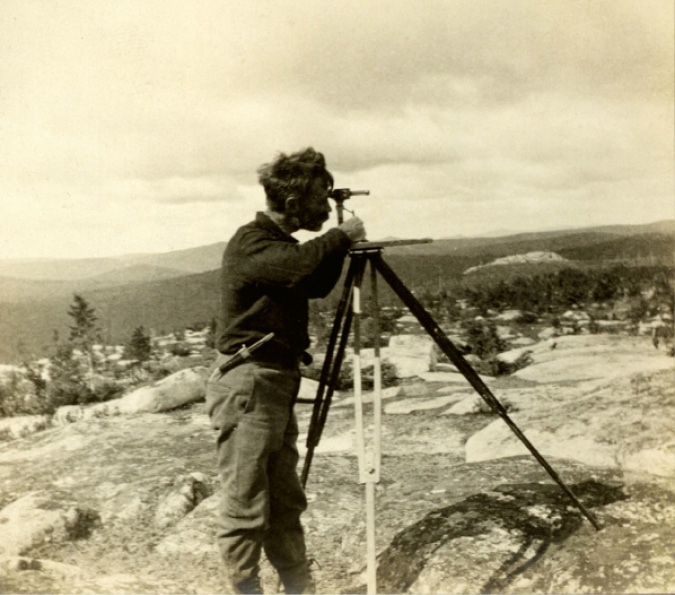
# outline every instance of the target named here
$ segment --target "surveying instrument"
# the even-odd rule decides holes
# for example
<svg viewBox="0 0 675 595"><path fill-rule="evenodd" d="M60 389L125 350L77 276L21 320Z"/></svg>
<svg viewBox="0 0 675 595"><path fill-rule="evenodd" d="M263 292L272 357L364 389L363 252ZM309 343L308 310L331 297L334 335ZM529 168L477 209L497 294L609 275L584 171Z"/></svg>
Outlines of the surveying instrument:
<svg viewBox="0 0 675 595"><path fill-rule="evenodd" d="M596 530L601 530L598 522L530 442L509 416L506 410L432 317L384 260L381 252L387 247L432 242L424 240L365 241L354 244L349 252L350 261L328 342L307 436L307 450L301 476L302 486L306 486L314 452L320 441L339 376L351 329L353 326L353 365L356 442L360 483L365 485L367 548L367 586L369 595L376 593L375 499L375 486L380 480L381 452L381 374L380 329L377 283L378 273L415 317L440 349L494 412L500 416ZM373 428L371 443L367 448L364 430L361 367L361 346L362 284L368 263L370 266L374 355ZM344 201L355 195L368 195L369 191L353 191L349 189L337 189L330 193L335 202L339 225L343 222Z"/></svg>

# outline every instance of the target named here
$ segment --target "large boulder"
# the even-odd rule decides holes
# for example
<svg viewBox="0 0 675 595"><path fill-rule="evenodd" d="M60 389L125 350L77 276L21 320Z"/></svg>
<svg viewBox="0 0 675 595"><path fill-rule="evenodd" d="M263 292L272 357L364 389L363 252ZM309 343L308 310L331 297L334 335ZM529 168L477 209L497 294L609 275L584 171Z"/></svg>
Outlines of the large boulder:
<svg viewBox="0 0 675 595"><path fill-rule="evenodd" d="M5 418L0 418L0 441L12 440L22 438L47 428L51 424L50 416L46 415L27 415Z"/></svg>
<svg viewBox="0 0 675 595"><path fill-rule="evenodd" d="M46 541L63 541L87 536L100 519L95 511L79 507L60 495L52 495L45 492L30 492L7 506L0 511L0 557L21 555Z"/></svg>
<svg viewBox="0 0 675 595"><path fill-rule="evenodd" d="M496 327L496 331L499 338L503 340L511 340L517 338L519 334L515 330L508 326L503 326L499 325Z"/></svg>
<svg viewBox="0 0 675 595"><path fill-rule="evenodd" d="M318 389L319 382L303 376L301 380L300 386L298 394L298 399L313 401L316 397ZM337 391L334 391L334 396L337 397Z"/></svg>
<svg viewBox="0 0 675 595"><path fill-rule="evenodd" d="M24 378L26 371L24 367L7 364L0 364L0 386L6 383L20 378Z"/></svg>
<svg viewBox="0 0 675 595"><path fill-rule="evenodd" d="M547 383L592 380L605 380L638 372L652 372L673 368L673 359L654 349L649 340L642 337L628 337L616 335L573 335L552 338L533 345L511 350L497 355L501 361L512 363L525 353L530 352L531 364L513 374L515 378L542 383Z"/></svg>
<svg viewBox="0 0 675 595"><path fill-rule="evenodd" d="M158 578L149 579L141 573L137 576L128 573L102 574L80 566L58 562L52 560L18 556L13 556L0 559L0 571L2 575L2 585L7 593L37 592L52 593L132 593L136 594L175 593L184 591L175 582ZM38 590L32 591L30 585L45 585Z"/></svg>
<svg viewBox="0 0 675 595"><path fill-rule="evenodd" d="M433 372L426 372L419 375L421 379L427 382L440 382L454 384L460 383L461 384L466 384L466 380L464 376L460 374L456 367L453 364L442 363L438 365L437 370Z"/></svg>
<svg viewBox="0 0 675 595"><path fill-rule="evenodd" d="M569 486L598 521L603 529L598 532L586 521L556 485L540 483L501 485L448 506L436 509L398 533L379 557L378 588L381 592L430 594L445 593L647 593L672 592L675 576L675 559L670 554L673 534L672 523L675 513L675 498L672 493L652 486L620 486L589 480Z"/></svg>
<svg viewBox="0 0 675 595"><path fill-rule="evenodd" d="M400 396L404 392L402 387L398 386L394 386L390 387L384 388L380 390L380 397L381 401L393 399ZM332 404L333 409L334 408L354 407L355 396L351 396L340 400ZM362 392L361 401L364 404L368 404L373 403L375 399L375 395L374 391Z"/></svg>
<svg viewBox="0 0 675 595"><path fill-rule="evenodd" d="M553 327L547 327L538 333L538 337L542 340L546 340L559 335L561 333Z"/></svg>
<svg viewBox="0 0 675 595"><path fill-rule="evenodd" d="M172 524L181 519L192 510L203 500L213 494L213 488L207 476L202 473L196 472L187 475L181 475L175 479L169 491L160 501L155 514L155 523L162 528Z"/></svg>
<svg viewBox="0 0 675 595"><path fill-rule="evenodd" d="M139 388L120 398L98 404L87 409L84 417L87 419L106 415L127 414L146 412L156 413L177 408L189 403L203 399L205 395L205 374L203 368L186 368L148 386Z"/></svg>
<svg viewBox="0 0 675 595"><path fill-rule="evenodd" d="M407 334L391 336L385 359L395 366L398 378L407 378L417 376L436 369L437 357L433 341L428 335L418 335Z"/></svg>
<svg viewBox="0 0 675 595"><path fill-rule="evenodd" d="M626 473L638 471L671 478L675 477L675 444L672 440L675 404L675 387L672 368L658 372L631 374L622 377L584 383L576 387L546 385L538 387L502 390L496 396L503 402L511 402L517 411L511 418L542 455L576 460L592 466L623 469ZM473 462L525 454L529 452L502 420L498 419L470 437L466 443L466 461Z"/></svg>
<svg viewBox="0 0 675 595"><path fill-rule="evenodd" d="M483 413L490 413L491 409L480 395L476 394L472 394L463 398L463 399L455 404L443 414L452 415L463 415Z"/></svg>
<svg viewBox="0 0 675 595"><path fill-rule="evenodd" d="M560 316L562 321L579 322L587 322L591 320L590 316L587 312L578 310L569 310Z"/></svg>
<svg viewBox="0 0 675 595"><path fill-rule="evenodd" d="M454 398L448 395L444 395L428 399L406 399L388 404L384 407L384 413L392 415L397 414L408 414L419 411L441 409L454 402Z"/></svg>
<svg viewBox="0 0 675 595"><path fill-rule="evenodd" d="M516 309L509 309L502 312L495 316L495 319L500 321L511 322L519 320L523 315L523 311Z"/></svg>
<svg viewBox="0 0 675 595"><path fill-rule="evenodd" d="M535 340L528 337L522 336L520 336L510 341L513 346L521 347L524 346L528 346L533 344L537 342Z"/></svg>
<svg viewBox="0 0 675 595"><path fill-rule="evenodd" d="M178 521L156 546L155 551L163 555L209 555L218 549L213 532L213 523L217 516L220 503L220 495L216 494L202 500L199 504L182 519Z"/></svg>
<svg viewBox="0 0 675 595"><path fill-rule="evenodd" d="M675 478L675 443L671 442L666 444L650 448L638 449L632 452L628 450L619 454L618 459L620 465L623 470L627 472L638 473L642 474L647 473L660 476Z"/></svg>
<svg viewBox="0 0 675 595"><path fill-rule="evenodd" d="M170 410L204 398L205 392L205 378L202 370L195 368L188 368L177 372L149 386L140 388L121 398L121 413L132 413L144 411L155 412Z"/></svg>
<svg viewBox="0 0 675 595"><path fill-rule="evenodd" d="M400 334L391 336L388 347L382 347L380 351L380 358L383 363L388 363L394 366L396 377L400 379L416 377L437 369L438 362L437 349L434 342L428 335L416 334ZM360 361L362 369L373 366L375 359L374 349L370 348L360 349ZM345 355L345 361L351 362L353 355L352 349L348 349ZM314 356L314 365L318 366L323 360L323 354Z"/></svg>
<svg viewBox="0 0 675 595"><path fill-rule="evenodd" d="M396 377L400 379L416 377L436 368L437 362L437 355L432 339L426 335L403 334L391 336L389 346L381 348L380 353L381 362L394 365ZM360 350L360 362L362 369L373 366L375 360L374 349L368 348ZM345 361L352 362L353 354L350 348L345 355Z"/></svg>
<svg viewBox="0 0 675 595"><path fill-rule="evenodd" d="M586 433L587 428L582 425L572 424L576 431L572 432L569 427L547 432L527 427L521 418L526 416L512 415L512 419L538 451L548 456L578 460L590 465L604 467L617 467L617 448L594 438ZM467 441L465 449L467 463L529 454L529 450L513 433L503 420L499 419L470 437Z"/></svg>
<svg viewBox="0 0 675 595"><path fill-rule="evenodd" d="M24 573L32 571L40 572L43 576L47 576L51 579L65 579L72 583L74 581L79 581L88 576L88 574L83 568L73 565L61 563L50 560L45 560L21 556L7 556L0 559L0 570L5 576L13 571Z"/></svg>
<svg viewBox="0 0 675 595"><path fill-rule="evenodd" d="M52 418L53 425L61 426L78 421L84 417L85 408L83 406L73 405L67 405L58 408Z"/></svg>

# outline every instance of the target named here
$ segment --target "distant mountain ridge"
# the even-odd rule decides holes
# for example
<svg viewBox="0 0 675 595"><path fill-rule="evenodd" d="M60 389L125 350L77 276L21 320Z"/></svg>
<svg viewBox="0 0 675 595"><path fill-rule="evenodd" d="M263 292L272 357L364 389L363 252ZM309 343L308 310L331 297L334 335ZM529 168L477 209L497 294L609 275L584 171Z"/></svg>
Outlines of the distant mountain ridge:
<svg viewBox="0 0 675 595"><path fill-rule="evenodd" d="M0 302L21 302L27 300L36 300L51 299L75 293L91 292L98 289L152 282L161 279L171 279L184 276L189 273L181 270L142 264L134 264L127 266L113 269L100 274L80 279L27 279L11 277L0 277Z"/></svg>
<svg viewBox="0 0 675 595"><path fill-rule="evenodd" d="M534 234L566 234L572 232L584 232L601 231L605 233L614 233L625 234L647 232L651 231L662 233L675 233L675 220L662 220L646 224L618 224L572 228L555 228L547 230L542 230L538 232L521 232L504 229L500 229L474 236L477 238L496 238L509 236L513 237L518 236Z"/></svg>
<svg viewBox="0 0 675 595"><path fill-rule="evenodd" d="M489 237L457 238L436 240L431 243L392 248L391 253L402 254L451 254L455 255L484 253L486 258L496 258L512 254L544 250L556 251L571 247L590 246L617 239L648 234L657 234L675 241L675 219L636 225L616 225L542 232L525 232L507 236Z"/></svg>
<svg viewBox="0 0 675 595"><path fill-rule="evenodd" d="M115 257L72 259L0 259L0 277L41 280L79 280L114 273L120 280L124 280L124 271L130 273L130 277L136 277L139 269L134 267L146 267L149 272L152 268L175 271L175 276L206 271L218 268L226 242L219 242L214 244L156 254L138 254Z"/></svg>
<svg viewBox="0 0 675 595"><path fill-rule="evenodd" d="M0 361L15 362L23 349L40 356L50 351L54 329L66 338L69 324L67 310L75 291L82 294L96 310L103 339L107 342L121 343L128 340L134 328L141 325L159 332L177 330L194 323L207 324L217 314L219 297L219 268L225 242L157 255L136 255L114 259L85 259L78 261L0 261ZM496 238L465 238L388 248L385 255L389 263L410 287L419 287L458 277L470 267L485 264L499 258L539 251L556 252L573 263L593 266L622 259L673 266L673 249L675 245L675 220L651 224L523 234ZM55 279L53 275L68 273L72 277ZM51 274L40 281L30 275ZM28 276L21 279L17 272Z"/></svg>
<svg viewBox="0 0 675 595"><path fill-rule="evenodd" d="M108 274L122 283L154 278L204 272L219 268L223 252L227 243L223 242L157 254L136 254L113 257L77 259L0 259L0 277L9 277L17 279L49 280L83 280ZM513 253L513 249L520 245L523 251L534 251L544 249L535 246L547 246L557 238L558 249L564 248L571 238L576 248L582 236L586 245L629 236L653 233L675 236L675 219L654 222L649 224L596 226L587 228L537 232L527 232L491 237L459 237L435 240L428 244L398 247L389 249L392 254L454 254L474 251L482 247L490 246L489 253L504 252ZM147 267L145 277L139 274L140 268L133 267ZM152 267L156 267L158 271L152 272ZM389 237L384 239L406 239ZM501 246L501 250L494 247Z"/></svg>

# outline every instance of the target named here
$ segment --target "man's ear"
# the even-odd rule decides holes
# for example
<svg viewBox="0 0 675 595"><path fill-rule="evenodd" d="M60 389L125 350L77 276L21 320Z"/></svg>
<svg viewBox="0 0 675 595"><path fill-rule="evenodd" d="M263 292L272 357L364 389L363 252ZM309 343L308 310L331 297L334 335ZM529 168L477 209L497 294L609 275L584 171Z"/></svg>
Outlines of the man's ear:
<svg viewBox="0 0 675 595"><path fill-rule="evenodd" d="M285 213L292 215L296 214L299 210L300 202L297 196L291 194L285 201Z"/></svg>

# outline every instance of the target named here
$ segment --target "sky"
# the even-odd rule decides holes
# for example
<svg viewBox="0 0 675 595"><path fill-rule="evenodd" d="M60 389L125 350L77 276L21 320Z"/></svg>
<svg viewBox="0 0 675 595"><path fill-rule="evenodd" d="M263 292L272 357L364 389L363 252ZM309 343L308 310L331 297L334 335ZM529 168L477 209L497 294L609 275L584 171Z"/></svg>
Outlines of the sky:
<svg viewBox="0 0 675 595"><path fill-rule="evenodd" d="M311 146L324 153L337 186L371 190L368 197L354 197L347 203L365 223L369 239L474 236L504 231L531 231L621 223L645 223L675 217L673 29L673 0L274 0L131 0L2 0L0 8L0 258L78 258L176 250L224 241L265 206L255 169L283 153Z"/></svg>

